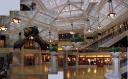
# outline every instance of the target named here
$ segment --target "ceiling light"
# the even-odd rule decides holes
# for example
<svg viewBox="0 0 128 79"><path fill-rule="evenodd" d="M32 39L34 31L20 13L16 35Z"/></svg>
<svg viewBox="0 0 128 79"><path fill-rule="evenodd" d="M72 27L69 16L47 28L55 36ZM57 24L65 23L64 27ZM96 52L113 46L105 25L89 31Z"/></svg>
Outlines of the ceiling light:
<svg viewBox="0 0 128 79"><path fill-rule="evenodd" d="M90 24L90 21L88 17L87 20L86 19L88 29L87 32L92 32Z"/></svg>
<svg viewBox="0 0 128 79"><path fill-rule="evenodd" d="M71 29L70 34L75 34L75 32L73 30L73 24L71 22L72 30Z"/></svg>
<svg viewBox="0 0 128 79"><path fill-rule="evenodd" d="M113 12L113 5L112 0L108 0L109 8L109 14L106 16L113 18L116 16L116 13Z"/></svg>
<svg viewBox="0 0 128 79"><path fill-rule="evenodd" d="M101 26L98 26L98 29L101 29Z"/></svg>
<svg viewBox="0 0 128 79"><path fill-rule="evenodd" d="M88 29L88 32L92 32L92 30L90 29Z"/></svg>
<svg viewBox="0 0 128 79"><path fill-rule="evenodd" d="M116 15L116 13L110 13L109 12L108 17L114 18Z"/></svg>
<svg viewBox="0 0 128 79"><path fill-rule="evenodd" d="M11 22L11 23L15 23L18 24L22 21L21 20L17 18L13 18Z"/></svg>
<svg viewBox="0 0 128 79"><path fill-rule="evenodd" d="M7 31L7 26L6 28L3 24L0 28L0 31Z"/></svg>
<svg viewBox="0 0 128 79"><path fill-rule="evenodd" d="M51 43L52 41L50 38L49 42Z"/></svg>

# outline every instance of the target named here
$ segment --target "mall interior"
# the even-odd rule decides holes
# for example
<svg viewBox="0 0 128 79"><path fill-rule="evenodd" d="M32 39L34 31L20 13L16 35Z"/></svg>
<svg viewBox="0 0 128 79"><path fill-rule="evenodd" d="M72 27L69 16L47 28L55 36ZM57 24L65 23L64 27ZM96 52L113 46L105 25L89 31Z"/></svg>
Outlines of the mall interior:
<svg viewBox="0 0 128 79"><path fill-rule="evenodd" d="M20 11L10 11L10 16L0 16L0 79L127 79L128 55L128 0L20 0Z"/></svg>

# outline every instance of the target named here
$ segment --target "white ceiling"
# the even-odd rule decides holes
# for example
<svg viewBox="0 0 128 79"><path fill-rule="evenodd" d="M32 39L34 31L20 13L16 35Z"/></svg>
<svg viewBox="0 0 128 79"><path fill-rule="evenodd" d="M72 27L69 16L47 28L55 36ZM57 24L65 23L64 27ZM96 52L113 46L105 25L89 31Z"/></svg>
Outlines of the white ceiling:
<svg viewBox="0 0 128 79"><path fill-rule="evenodd" d="M108 4L107 0L98 0L98 2L96 3L89 2L94 0L23 0L22 3L29 4L33 1L33 2L35 1L37 5L36 8L36 10L32 11L24 11L26 12L20 11L19 13L20 19L21 17L22 22L18 25L11 24L11 26L15 26L10 29L13 30L19 29L17 32L26 27L35 26L33 25L38 26L38 27L40 31L40 35L45 38L48 39L48 34L50 29L52 33L52 39L56 40L58 39L57 36L58 32L62 30L66 30L71 29L71 22L73 25L73 29L83 29L87 30L88 28L87 22L86 21L88 17L90 21L90 25L93 31L97 30L98 24L99 23L102 25L100 26L105 27L106 26L114 20L122 15L123 13L128 12L128 0L113 0L113 4L114 12L116 13L116 17L113 19L107 17L108 12L109 14L108 8ZM98 15L99 17L99 22L98 22Z"/></svg>

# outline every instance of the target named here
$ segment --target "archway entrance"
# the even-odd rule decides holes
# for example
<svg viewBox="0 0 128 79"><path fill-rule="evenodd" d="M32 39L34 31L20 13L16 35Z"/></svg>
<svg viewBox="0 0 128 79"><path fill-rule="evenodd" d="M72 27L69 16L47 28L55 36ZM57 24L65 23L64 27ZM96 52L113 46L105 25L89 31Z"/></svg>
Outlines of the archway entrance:
<svg viewBox="0 0 128 79"><path fill-rule="evenodd" d="M24 59L24 65L31 66L31 65L35 65L35 55L33 54L25 54Z"/></svg>

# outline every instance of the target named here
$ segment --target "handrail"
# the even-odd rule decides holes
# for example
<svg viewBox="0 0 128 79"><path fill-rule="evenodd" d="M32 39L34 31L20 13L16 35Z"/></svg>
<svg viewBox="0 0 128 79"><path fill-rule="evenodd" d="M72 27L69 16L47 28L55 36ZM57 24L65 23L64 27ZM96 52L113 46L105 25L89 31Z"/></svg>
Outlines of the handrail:
<svg viewBox="0 0 128 79"><path fill-rule="evenodd" d="M119 28L111 32L110 32L108 34L106 34L100 38L95 40L96 40L90 43L88 45L86 45L86 47L89 47L89 46L94 46L94 45L97 45L98 46L100 44L100 45L111 39L128 30L128 26L126 26L124 28ZM99 42L100 42L100 43ZM98 44L98 45L97 45Z"/></svg>

